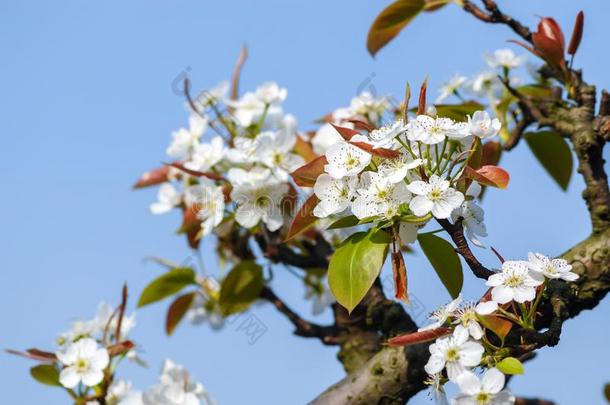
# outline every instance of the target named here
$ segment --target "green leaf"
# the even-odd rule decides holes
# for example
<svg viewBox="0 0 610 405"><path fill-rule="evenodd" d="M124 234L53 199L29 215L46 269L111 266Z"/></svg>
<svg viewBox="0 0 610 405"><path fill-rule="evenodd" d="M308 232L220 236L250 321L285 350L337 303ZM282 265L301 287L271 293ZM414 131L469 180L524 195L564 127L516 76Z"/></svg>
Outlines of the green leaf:
<svg viewBox="0 0 610 405"><path fill-rule="evenodd" d="M570 181L573 167L573 158L570 148L565 140L559 135L550 131L543 131L535 133L530 132L524 135L526 141L530 149L545 169L562 189L566 190Z"/></svg>
<svg viewBox="0 0 610 405"><path fill-rule="evenodd" d="M462 266L458 256L451 244L445 240L433 234L428 233L418 234L418 241L424 253L430 262L443 284L454 299L458 296L462 289L463 281L463 277Z"/></svg>
<svg viewBox="0 0 610 405"><path fill-rule="evenodd" d="M188 285L196 284L195 277L195 271L191 268L175 268L155 279L146 287L140 296L138 303L138 308L161 300L178 292Z"/></svg>
<svg viewBox="0 0 610 405"><path fill-rule="evenodd" d="M367 41L367 48L370 54L373 56L399 33L409 23L424 9L424 0L398 0L391 4L378 15L372 25L369 31Z"/></svg>
<svg viewBox="0 0 610 405"><path fill-rule="evenodd" d="M197 293L193 292L181 296L175 299L170 306L167 313L166 318L166 324L165 326L167 335L171 335L180 322L186 314L190 308L194 300Z"/></svg>
<svg viewBox="0 0 610 405"><path fill-rule="evenodd" d="M223 281L221 285L220 298L219 302L222 315L227 316L245 310L258 298L263 287L263 275L262 268L253 261L246 261L240 263L234 267Z"/></svg>
<svg viewBox="0 0 610 405"><path fill-rule="evenodd" d="M507 357L502 360L496 365L497 369L506 374L510 375L523 374L524 372L524 367L522 363L517 359L513 357Z"/></svg>
<svg viewBox="0 0 610 405"><path fill-rule="evenodd" d="M386 257L390 240L389 234L382 230L374 228L366 232L358 232L353 234L342 243L337 249L330 260L328 272L328 281L331 290L338 303L345 307L350 313L364 297L379 274Z"/></svg>
<svg viewBox="0 0 610 405"><path fill-rule="evenodd" d="M366 218L359 220L355 215L351 215L339 219L332 223L327 229L337 229L355 226L372 222L377 218L373 217Z"/></svg>
<svg viewBox="0 0 610 405"><path fill-rule="evenodd" d="M59 379L59 372L55 366L50 364L41 364L31 368L30 373L33 378L40 383L51 386L61 386Z"/></svg>
<svg viewBox="0 0 610 405"><path fill-rule="evenodd" d="M442 117L446 117L452 119L456 121L467 121L467 115L473 115L476 111L484 109L483 105L477 102L473 101L468 101L460 104L441 104L435 105L437 112L437 116Z"/></svg>
<svg viewBox="0 0 610 405"><path fill-rule="evenodd" d="M424 11L428 12L432 12L437 10L447 5L448 4L453 2L455 0L425 0L425 2Z"/></svg>

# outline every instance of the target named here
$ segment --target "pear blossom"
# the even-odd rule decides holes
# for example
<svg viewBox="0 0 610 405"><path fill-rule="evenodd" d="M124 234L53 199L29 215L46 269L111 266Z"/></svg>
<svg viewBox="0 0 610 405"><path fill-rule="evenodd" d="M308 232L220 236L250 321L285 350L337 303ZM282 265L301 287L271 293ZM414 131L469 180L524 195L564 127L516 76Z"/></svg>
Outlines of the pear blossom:
<svg viewBox="0 0 610 405"><path fill-rule="evenodd" d="M211 139L210 143L201 143L195 146L190 160L184 163L184 167L191 170L202 172L208 171L215 165L223 159L225 152L224 141L220 136L216 136Z"/></svg>
<svg viewBox="0 0 610 405"><path fill-rule="evenodd" d="M420 331L435 329L444 325L450 317L452 317L454 313L462 301L462 297L459 293L458 297L446 305L442 306L433 312L429 315L428 319L435 321L430 324L418 329Z"/></svg>
<svg viewBox="0 0 610 405"><path fill-rule="evenodd" d="M453 323L456 325L455 330L459 330L463 329L467 330L469 334L473 339L478 340L483 336L483 330L477 319L477 314L475 305L471 303L467 303L461 307L456 310L454 314L455 319Z"/></svg>
<svg viewBox="0 0 610 405"><path fill-rule="evenodd" d="M365 91L352 99L350 105L349 109L352 114L350 115L356 115L367 116L372 122L377 121L390 106L389 101L387 97L382 97L376 98L369 92Z"/></svg>
<svg viewBox="0 0 610 405"><path fill-rule="evenodd" d="M395 142L394 139L399 135L406 131L406 127L402 120L398 120L392 123L373 130L367 135L356 135L352 137L351 141L356 142L364 142L369 144L374 148L391 148Z"/></svg>
<svg viewBox="0 0 610 405"><path fill-rule="evenodd" d="M158 384L147 390L143 395L143 401L144 405L210 405L214 403L206 391L201 383L193 381L186 369L182 366L178 365L171 360L165 360Z"/></svg>
<svg viewBox="0 0 610 405"><path fill-rule="evenodd" d="M356 193L356 188L358 180L355 176L347 177L340 179L336 179L325 173L317 178L314 187L314 192L320 201L315 207L313 212L316 217L323 218L333 214L339 213L347 209Z"/></svg>
<svg viewBox="0 0 610 405"><path fill-rule="evenodd" d="M436 100L436 103L441 103L452 95L456 93L459 88L467 82L467 77L457 74L452 76L449 82L442 86L440 90L440 93Z"/></svg>
<svg viewBox="0 0 610 405"><path fill-rule="evenodd" d="M215 86L209 89L203 91L196 97L196 101L201 105L205 107L205 106L218 103L224 101L228 94L230 86L228 81L225 80L219 83Z"/></svg>
<svg viewBox="0 0 610 405"><path fill-rule="evenodd" d="M409 204L409 207L416 216L423 216L430 212L435 217L441 219L448 218L454 210L460 206L464 200L464 195L460 192L450 187L449 181L443 179L436 175L432 175L428 182L420 181L413 181L407 187L409 191L415 195Z"/></svg>
<svg viewBox="0 0 610 405"><path fill-rule="evenodd" d="M219 305L220 291L220 283L213 277L200 277L197 281L202 288L196 296L190 308L187 312L186 317L191 323L196 325L207 322L213 330L219 330L223 328L225 323L225 319L221 314Z"/></svg>
<svg viewBox="0 0 610 405"><path fill-rule="evenodd" d="M470 132L474 135L480 138L484 139L492 137L498 134L501 128L501 122L497 118L491 119L489 115L486 111L476 111L472 117L468 116L468 121L470 128Z"/></svg>
<svg viewBox="0 0 610 405"><path fill-rule="evenodd" d="M496 368L489 368L483 375L480 380L475 374L470 371L466 371L455 380L462 392L452 400L452 405L511 405L515 403L515 398L508 390L503 390L505 383L505 376Z"/></svg>
<svg viewBox="0 0 610 405"><path fill-rule="evenodd" d="M93 336L96 334L103 334L107 327L110 334L114 334L118 325L118 315L115 308L114 308L106 302L101 302L98 307L97 313L92 321L95 326L95 332L90 335ZM119 338L120 341L127 339L128 334L136 327L135 312L130 315L124 315L121 321L121 335Z"/></svg>
<svg viewBox="0 0 610 405"><path fill-rule="evenodd" d="M528 266L531 271L541 274L550 279L561 279L567 281L574 281L578 279L579 275L571 271L573 266L563 259L552 259L539 253L528 253Z"/></svg>
<svg viewBox="0 0 610 405"><path fill-rule="evenodd" d="M221 187L217 186L212 180L205 178L199 178L199 184L190 187L185 190L185 199L190 207L196 210L197 217L201 222L202 236L210 234L214 227L218 226L223 221L225 204L224 199L224 194Z"/></svg>
<svg viewBox="0 0 610 405"><path fill-rule="evenodd" d="M442 380L443 378L441 372L430 375L424 383L430 386L430 391L435 401L435 405L448 405L447 397L444 388Z"/></svg>
<svg viewBox="0 0 610 405"><path fill-rule="evenodd" d="M494 274L489 277L486 283L487 286L493 287L491 292L493 300L500 304L504 304L513 300L519 303L523 303L534 299L536 294L536 287L542 284L544 277L541 273L530 270L528 262L522 261L505 261L502 265L502 271Z"/></svg>
<svg viewBox="0 0 610 405"><path fill-rule="evenodd" d="M105 400L107 405L143 405L141 392L133 390L131 382L123 380L115 380L108 389Z"/></svg>
<svg viewBox="0 0 610 405"><path fill-rule="evenodd" d="M330 123L326 123L319 128L316 133L311 140L313 150L316 154L321 155L325 153L330 146L340 142L344 141L344 139L336 130ZM354 125L346 125L347 123L341 125L341 126L350 128Z"/></svg>
<svg viewBox="0 0 610 405"><path fill-rule="evenodd" d="M479 240L479 236L483 237L487 236L487 231L484 222L484 210L473 201L464 201L457 209L452 212L451 216L454 222L461 219L465 232L465 234L476 246L483 247L483 243Z"/></svg>
<svg viewBox="0 0 610 405"><path fill-rule="evenodd" d="M379 215L383 215L387 218L391 218L398 214L399 204L406 203L410 200L411 196L404 182L393 183L379 173L367 171L362 174L357 196L352 204L352 211L354 215L360 219Z"/></svg>
<svg viewBox="0 0 610 405"><path fill-rule="evenodd" d="M236 184L231 192L231 199L236 202L237 206L235 217L236 221L242 226L248 228L252 228L260 222L264 222L270 231L275 231L282 227L283 223L283 217L280 208L281 200L288 191L288 184L284 183L279 183L276 179L270 178L249 183L245 182Z"/></svg>
<svg viewBox="0 0 610 405"><path fill-rule="evenodd" d="M283 181L288 180L289 174L298 168L305 164L305 160L299 155L290 152L293 148L296 142L296 134L287 130L282 130L275 132L266 132L259 134L256 140L256 153L259 161L271 168L278 178Z"/></svg>
<svg viewBox="0 0 610 405"><path fill-rule="evenodd" d="M324 168L327 173L334 178L339 179L348 176L359 174L371 161L371 154L359 148L344 141L332 145L328 148L325 154L328 161Z"/></svg>
<svg viewBox="0 0 610 405"><path fill-rule="evenodd" d="M258 157L256 153L257 149L257 144L255 139L248 138L244 137L236 137L233 142L234 147L227 150L226 155L227 160L231 162L236 164L247 163L254 163L258 161Z"/></svg>
<svg viewBox="0 0 610 405"><path fill-rule="evenodd" d="M498 303L492 300L481 302L480 302L476 305L475 310L476 313L480 315L488 315L494 312L498 309Z"/></svg>
<svg viewBox="0 0 610 405"><path fill-rule="evenodd" d="M180 129L172 134L172 141L166 152L171 158L181 159L187 157L194 149L198 144L201 137L207 128L208 124L208 120L195 113L191 113L189 120L189 129L184 128Z"/></svg>
<svg viewBox="0 0 610 405"><path fill-rule="evenodd" d="M498 91L502 89L502 84L498 77L496 72L492 70L486 70L476 75L467 85L469 90L476 95L480 97L487 95L490 92L495 95Z"/></svg>
<svg viewBox="0 0 610 405"><path fill-rule="evenodd" d="M495 68L500 67L510 69L519 67L525 60L525 55L518 56L510 49L499 49L495 50L493 54L487 54L483 56L486 62L490 67Z"/></svg>
<svg viewBox="0 0 610 405"><path fill-rule="evenodd" d="M481 361L484 350L484 347L478 342L469 340L469 335L467 329L455 330L453 335L446 337L437 339L435 343L431 344L429 348L431 355L427 363L424 368L428 374L433 375L440 372L446 367L448 379L454 382L460 374L473 367L478 366Z"/></svg>
<svg viewBox="0 0 610 405"><path fill-rule="evenodd" d="M423 160L418 158L413 158L409 152L403 152L398 157L391 159L384 159L378 166L378 172L394 184L403 181L407 177L408 171L417 167L423 163Z"/></svg>
<svg viewBox="0 0 610 405"><path fill-rule="evenodd" d="M460 139L469 135L468 128L465 123L457 123L448 118L440 117L434 118L427 115L418 115L415 120L411 120L408 125L407 134L407 138L412 141L419 141L425 144L436 144L442 142L447 138Z"/></svg>
<svg viewBox="0 0 610 405"><path fill-rule="evenodd" d="M61 371L59 380L62 385L67 388L74 388L81 382L86 386L92 387L100 383L104 377L103 370L109 365L109 356L108 351L104 348L100 348L95 340L91 338L83 338L69 345L56 353L58 360L65 366Z"/></svg>
<svg viewBox="0 0 610 405"><path fill-rule="evenodd" d="M158 202L154 203L150 205L150 209L151 213L156 214L163 214L169 212L173 208L180 204L182 197L180 193L176 190L172 184L168 183L163 183L160 187L157 194L158 198Z"/></svg>

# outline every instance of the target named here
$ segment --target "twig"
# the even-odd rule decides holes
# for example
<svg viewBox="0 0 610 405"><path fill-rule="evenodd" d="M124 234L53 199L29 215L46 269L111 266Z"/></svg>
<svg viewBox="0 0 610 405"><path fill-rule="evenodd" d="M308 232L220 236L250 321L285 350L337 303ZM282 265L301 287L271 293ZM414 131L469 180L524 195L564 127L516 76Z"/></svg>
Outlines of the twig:
<svg viewBox="0 0 610 405"><path fill-rule="evenodd" d="M495 273L482 265L472 252L465 238L462 225L460 221L457 221L454 225L445 219L437 219L437 221L450 236L456 246L456 250L464 259L476 277L486 279Z"/></svg>

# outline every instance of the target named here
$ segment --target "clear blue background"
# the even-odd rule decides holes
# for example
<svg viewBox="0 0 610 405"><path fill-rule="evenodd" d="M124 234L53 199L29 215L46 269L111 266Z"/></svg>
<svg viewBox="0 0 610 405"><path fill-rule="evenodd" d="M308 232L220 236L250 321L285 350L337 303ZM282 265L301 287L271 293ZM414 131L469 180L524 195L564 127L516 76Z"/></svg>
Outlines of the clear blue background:
<svg viewBox="0 0 610 405"><path fill-rule="evenodd" d="M313 128L314 119L349 101L370 77L371 91L401 96L405 82L418 83L428 74L434 90L454 72L473 74L482 69L481 53L505 46L505 40L515 36L504 27L481 24L455 6L420 18L373 60L365 51L366 30L386 1L194 1L180 0L30 1L6 0L0 3L0 114L2 193L0 200L0 312L2 316L0 348L52 347L54 338L74 318L92 316L100 300L118 301L121 283L128 281L133 297L161 270L142 259L149 254L180 261L191 255L183 240L172 233L179 223L178 214L156 217L149 214L147 205L155 199L155 190L133 192L129 187L142 172L162 162L171 131L187 123L182 99L171 90L174 79L187 69L197 89L228 78L242 42L248 42L251 56L243 72L243 88L252 88L262 81L275 80L290 90L286 108L298 116L302 129ZM335 357L337 349L292 336L290 323L265 304L252 311L269 329L253 346L234 323L220 333L183 324L171 339L162 332L166 303L139 310L134 338L142 345L150 370L127 364L120 372L143 388L155 382L161 361L166 355L187 366L221 404L303 404L344 375ZM530 249L557 255L589 234L589 222L580 194L584 184L575 176L567 193L562 193L537 164L523 144L501 162L513 176L508 191L491 191L485 202L490 242L509 258L523 258ZM527 376L515 378L510 387L519 395L540 395L563 404L602 404L602 385L610 379L608 340L610 303L606 300L595 310L567 323L559 348L541 350L538 359L527 364ZM610 6L606 1L538 0L500 3L531 26L538 15L553 14L569 33L575 13L581 8L587 12L586 32L575 66L586 66L586 78L600 87L610 86L607 28ZM64 404L69 401L59 390L42 387L28 377L28 360L2 355L0 362L1 403L14 404ZM421 255L409 257L410 292L423 302L428 311L449 299ZM305 314L309 311L300 282L286 272L277 271L274 283L283 298ZM483 288L467 276L465 295L475 298ZM208 243L202 254L211 267L215 260ZM423 392L412 403L430 403ZM482 256L489 265L496 260L485 251Z"/></svg>

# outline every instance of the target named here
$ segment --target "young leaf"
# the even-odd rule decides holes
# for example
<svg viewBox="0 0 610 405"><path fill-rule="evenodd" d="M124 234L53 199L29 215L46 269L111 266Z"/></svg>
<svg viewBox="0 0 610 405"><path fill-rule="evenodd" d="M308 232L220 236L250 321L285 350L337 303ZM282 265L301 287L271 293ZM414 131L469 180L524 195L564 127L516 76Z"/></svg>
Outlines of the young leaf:
<svg viewBox="0 0 610 405"><path fill-rule="evenodd" d="M395 251L391 255L392 260L392 264L394 284L395 294L395 298L406 303L409 303L408 291L407 286L407 270L403 255L399 248Z"/></svg>
<svg viewBox="0 0 610 405"><path fill-rule="evenodd" d="M310 143L304 140L300 136L296 136L296 142L294 148L295 152L299 155L304 158L306 162L310 162L317 157Z"/></svg>
<svg viewBox="0 0 610 405"><path fill-rule="evenodd" d="M208 178L212 180L220 180L224 178L222 176L215 173L209 172L202 172L186 168L183 164L176 162L172 163L169 163L168 165L177 169L194 177L204 177Z"/></svg>
<svg viewBox="0 0 610 405"><path fill-rule="evenodd" d="M240 263L234 267L223 281L221 285L220 298L219 303L222 314L226 316L243 311L246 309L258 298L263 287L263 277L262 268L253 261L246 261Z"/></svg>
<svg viewBox="0 0 610 405"><path fill-rule="evenodd" d="M579 47L580 43L582 39L584 24L584 14L582 9L577 15L570 42L567 51L567 53L571 55L575 55Z"/></svg>
<svg viewBox="0 0 610 405"><path fill-rule="evenodd" d="M47 364L41 364L31 368L30 373L33 378L40 383L51 386L57 386L61 387L59 380L59 372L55 365Z"/></svg>
<svg viewBox="0 0 610 405"><path fill-rule="evenodd" d="M350 141L353 136L361 134L360 133L360 132L356 130L350 128L342 127L336 125L332 123L329 124L347 141Z"/></svg>
<svg viewBox="0 0 610 405"><path fill-rule="evenodd" d="M570 148L564 139L559 135L550 131L543 131L536 133L526 133L524 137L530 149L537 159L547 172L563 190L567 190L570 180L573 168L573 158Z"/></svg>
<svg viewBox="0 0 610 405"><path fill-rule="evenodd" d="M161 300L178 292L188 285L192 285L196 283L195 278L195 271L191 268L176 268L162 275L154 280L145 288L140 297L138 303L138 308Z"/></svg>
<svg viewBox="0 0 610 405"><path fill-rule="evenodd" d="M364 297L379 274L387 254L390 237L385 231L373 228L367 232L361 232L355 233L345 240L334 253L329 263L328 280L330 288L338 303L345 307L350 313Z"/></svg>
<svg viewBox="0 0 610 405"><path fill-rule="evenodd" d="M432 329L415 332L397 336L389 339L387 343L391 346L407 346L415 344L420 343L431 341L443 336L450 334L453 330L451 328L443 327Z"/></svg>
<svg viewBox="0 0 610 405"><path fill-rule="evenodd" d="M478 319L485 328L491 330L495 334L503 341L512 328L513 323L507 320L497 316L493 315L478 315Z"/></svg>
<svg viewBox="0 0 610 405"><path fill-rule="evenodd" d="M313 215L313 211L319 201L318 197L313 193L303 204L298 211L295 216L291 224L286 240L289 240L298 235L307 229L311 226L316 222L318 218Z"/></svg>
<svg viewBox="0 0 610 405"><path fill-rule="evenodd" d="M515 375L524 373L524 367L522 363L517 359L513 357L506 357L498 363L497 362L496 367L503 373L509 375Z"/></svg>
<svg viewBox="0 0 610 405"><path fill-rule="evenodd" d="M319 156L311 161L305 165L299 168L293 172L291 174L296 184L302 187L311 187L315 184L316 180L324 171L324 167L328 162L325 156Z"/></svg>
<svg viewBox="0 0 610 405"><path fill-rule="evenodd" d="M181 296L175 299L170 306L167 312L166 319L165 329L167 335L171 335L177 326L190 308L197 293L193 292Z"/></svg>
<svg viewBox="0 0 610 405"><path fill-rule="evenodd" d="M503 169L499 167L491 165L486 165L476 170L466 166L465 171L466 176L476 181L482 185L495 187L505 189L508 185L510 177L508 173Z"/></svg>
<svg viewBox="0 0 610 405"><path fill-rule="evenodd" d="M453 299L457 298L462 289L463 281L463 277L462 266L458 256L451 244L445 240L431 233L418 234L418 241L424 253L428 259L445 287Z"/></svg>
<svg viewBox="0 0 610 405"><path fill-rule="evenodd" d="M426 112L426 106L427 88L428 78L426 78L422 84L420 88L419 97L418 102L417 115L425 114Z"/></svg>
<svg viewBox="0 0 610 405"><path fill-rule="evenodd" d="M424 0L397 0L382 11L377 17L373 23L369 31L367 41L367 48L370 54L373 56L390 41L397 36L400 31L424 9Z"/></svg>
<svg viewBox="0 0 610 405"><path fill-rule="evenodd" d="M428 12L432 12L437 10L454 1L455 0L425 0L425 2L424 11Z"/></svg>
<svg viewBox="0 0 610 405"><path fill-rule="evenodd" d="M467 101L460 104L436 104L435 107L437 111L437 115L440 117L446 117L452 119L456 121L466 121L468 115L472 115L476 111L484 109L484 106L479 103L475 101Z"/></svg>
<svg viewBox="0 0 610 405"><path fill-rule="evenodd" d="M383 148L375 148L371 145L365 142L351 142L349 143L373 155L385 158L389 158L393 159L401 155L399 151Z"/></svg>
<svg viewBox="0 0 610 405"><path fill-rule="evenodd" d="M133 186L134 189L146 187L162 183L168 181L169 166L165 165L165 166L158 168L154 169L143 174Z"/></svg>

